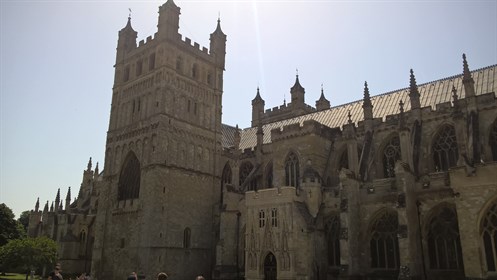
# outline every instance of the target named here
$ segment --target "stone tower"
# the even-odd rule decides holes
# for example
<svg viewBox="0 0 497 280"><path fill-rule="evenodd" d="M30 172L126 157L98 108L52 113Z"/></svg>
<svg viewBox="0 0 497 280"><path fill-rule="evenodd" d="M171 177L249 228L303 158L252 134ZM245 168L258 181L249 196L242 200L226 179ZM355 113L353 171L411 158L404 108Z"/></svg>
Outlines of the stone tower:
<svg viewBox="0 0 497 280"><path fill-rule="evenodd" d="M218 158L221 142L221 112L223 72L225 63L226 35L222 32L219 19L216 28L210 37L210 51L187 38L183 38L178 31L180 8L171 0L159 7L158 31L144 41L136 42L137 32L132 29L131 18L119 33L116 55L115 77L106 147L105 167L97 214L95 247L92 262L94 274L100 279L123 279L130 271L135 271L141 276L151 279L160 271L166 271L170 276L178 275L192 280L197 274L209 275L214 263L214 239L213 228L219 196Z"/></svg>

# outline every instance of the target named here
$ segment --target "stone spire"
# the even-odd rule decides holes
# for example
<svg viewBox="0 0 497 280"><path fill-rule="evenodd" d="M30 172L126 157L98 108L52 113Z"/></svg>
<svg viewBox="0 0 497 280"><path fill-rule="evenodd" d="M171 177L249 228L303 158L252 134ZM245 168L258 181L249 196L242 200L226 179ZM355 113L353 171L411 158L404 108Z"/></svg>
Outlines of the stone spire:
<svg viewBox="0 0 497 280"><path fill-rule="evenodd" d="M259 118L263 118L265 102L260 95L259 87L257 87L257 92L255 97L252 101L252 127L254 127L258 125L259 121L263 121Z"/></svg>
<svg viewBox="0 0 497 280"><path fill-rule="evenodd" d="M410 80L409 95L411 103L411 109L418 109L421 107L420 102L420 96L416 82L414 74L412 69L410 69Z"/></svg>
<svg viewBox="0 0 497 280"><path fill-rule="evenodd" d="M71 187L69 187L68 190L65 201L65 207L66 211L69 210L70 206L71 198Z"/></svg>
<svg viewBox="0 0 497 280"><path fill-rule="evenodd" d="M92 159L90 156L89 161L87 165L87 171L90 172L92 168Z"/></svg>
<svg viewBox="0 0 497 280"><path fill-rule="evenodd" d="M35 212L38 212L39 208L39 198L38 196L35 206Z"/></svg>
<svg viewBox="0 0 497 280"><path fill-rule="evenodd" d="M53 212L54 210L54 202L52 202L50 208L50 212Z"/></svg>
<svg viewBox="0 0 497 280"><path fill-rule="evenodd" d="M373 114L372 110L373 106L371 100L368 87L367 81L365 81L364 86L364 92L363 105L364 119L367 120L372 120L373 118Z"/></svg>
<svg viewBox="0 0 497 280"><path fill-rule="evenodd" d="M320 111L325 110L330 108L330 102L325 98L324 93L323 86L321 86L321 94L320 98L316 101L316 107L317 111Z"/></svg>
<svg viewBox="0 0 497 280"><path fill-rule="evenodd" d="M58 207L60 203L60 187L57 192L57 194L55 200L55 210L58 210Z"/></svg>
<svg viewBox="0 0 497 280"><path fill-rule="evenodd" d="M465 91L465 96L467 97L471 97L475 96L474 81L470 72L469 69L465 54L463 54L463 83Z"/></svg>
<svg viewBox="0 0 497 280"><path fill-rule="evenodd" d="M48 212L49 206L48 207L49 201L47 200L46 204L45 204L43 212L46 213Z"/></svg>
<svg viewBox="0 0 497 280"><path fill-rule="evenodd" d="M94 179L96 179L98 177L99 173L99 165L97 161L94 173Z"/></svg>

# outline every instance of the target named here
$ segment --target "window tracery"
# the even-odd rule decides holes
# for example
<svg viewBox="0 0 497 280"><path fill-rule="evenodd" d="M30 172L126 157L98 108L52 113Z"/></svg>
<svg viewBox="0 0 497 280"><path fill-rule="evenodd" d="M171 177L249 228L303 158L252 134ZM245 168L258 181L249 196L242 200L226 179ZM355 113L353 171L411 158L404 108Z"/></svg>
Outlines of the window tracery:
<svg viewBox="0 0 497 280"><path fill-rule="evenodd" d="M447 171L451 167L455 166L457 162L458 156L458 151L455 132L454 127L448 125L444 125L437 134L434 141L433 146L433 152L435 171Z"/></svg>
<svg viewBox="0 0 497 280"><path fill-rule="evenodd" d="M285 162L285 171L286 185L289 186L299 187L300 185L299 165L299 161L297 156L292 152L288 156Z"/></svg>
<svg viewBox="0 0 497 280"><path fill-rule="evenodd" d="M386 145L383 151L383 171L384 175L386 178L390 178L395 177L395 163L396 161L401 159L400 140L399 136L395 136L390 139L390 140Z"/></svg>
<svg viewBox="0 0 497 280"><path fill-rule="evenodd" d="M488 210L483 218L482 223L481 236L483 248L484 259L486 264L487 271L492 272L497 272L497 203L494 203Z"/></svg>
<svg viewBox="0 0 497 280"><path fill-rule="evenodd" d="M436 216L433 217L429 224L428 241L428 249L431 269L441 270L445 270L449 269L454 270L462 270L463 266L461 246L460 242L457 215L454 208L443 207Z"/></svg>
<svg viewBox="0 0 497 280"><path fill-rule="evenodd" d="M328 265L335 267L340 266L340 223L338 215L331 218L326 225L327 252L328 260Z"/></svg>
<svg viewBox="0 0 497 280"><path fill-rule="evenodd" d="M118 200L134 199L139 197L140 185L141 171L140 164L137 158L133 152L130 152L124 162L120 175L118 185Z"/></svg>
<svg viewBox="0 0 497 280"><path fill-rule="evenodd" d="M383 269L394 270L399 268L399 251L397 234L398 228L398 223L397 214L393 212L385 212L381 217L376 220L371 229L370 249L371 257L371 267Z"/></svg>
<svg viewBox="0 0 497 280"><path fill-rule="evenodd" d="M251 162L247 161L241 164L239 175L239 185L242 186L242 185L246 180L254 167ZM257 187L257 183L256 179L252 179L247 186L247 190L255 190Z"/></svg>

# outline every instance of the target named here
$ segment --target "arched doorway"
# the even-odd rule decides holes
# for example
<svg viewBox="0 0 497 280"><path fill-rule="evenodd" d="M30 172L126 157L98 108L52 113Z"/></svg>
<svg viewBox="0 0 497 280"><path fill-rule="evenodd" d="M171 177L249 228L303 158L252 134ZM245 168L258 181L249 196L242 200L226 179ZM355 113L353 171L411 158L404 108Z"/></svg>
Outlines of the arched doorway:
<svg viewBox="0 0 497 280"><path fill-rule="evenodd" d="M270 253L265 257L264 264L264 279L267 280L276 280L277 278L277 264L275 256L271 253Z"/></svg>

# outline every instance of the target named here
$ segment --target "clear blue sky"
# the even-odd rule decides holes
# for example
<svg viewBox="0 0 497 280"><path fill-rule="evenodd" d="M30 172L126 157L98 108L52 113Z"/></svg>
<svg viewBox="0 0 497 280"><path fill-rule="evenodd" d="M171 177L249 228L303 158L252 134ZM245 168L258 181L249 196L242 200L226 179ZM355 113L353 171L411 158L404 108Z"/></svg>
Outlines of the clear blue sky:
<svg viewBox="0 0 497 280"><path fill-rule="evenodd" d="M409 69L413 68L419 84L462 73L462 52L466 53L471 70L497 64L497 1L290 1L176 1L181 8L180 33L203 46L209 47L209 34L214 31L219 13L223 31L228 35L223 104L223 123L249 127L252 103L258 85L268 108L281 105L285 97L289 100L289 89L294 84L297 67L301 84L306 90L306 103L314 105L323 83L326 96L334 106L362 98L363 84L367 79L371 94L375 95L409 86ZM33 209L38 196L42 207L47 200L54 200L58 187L65 199L68 185L72 187L73 200L78 191L90 155L94 163L103 161L113 81L115 54L118 31L126 25L128 8L132 8L132 25L141 41L156 32L158 6L166 1L17 1L0 0L0 203L6 203L18 216L22 211Z"/></svg>

